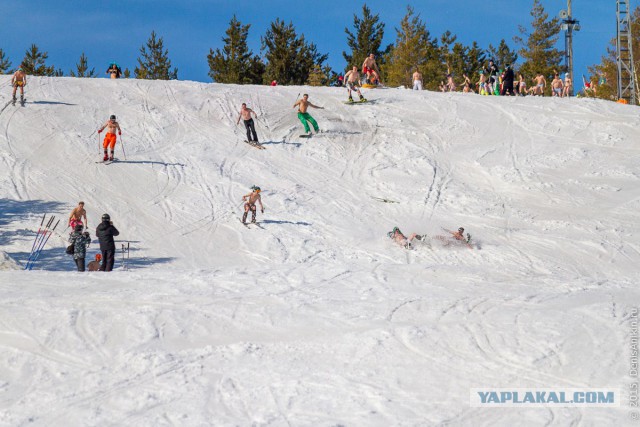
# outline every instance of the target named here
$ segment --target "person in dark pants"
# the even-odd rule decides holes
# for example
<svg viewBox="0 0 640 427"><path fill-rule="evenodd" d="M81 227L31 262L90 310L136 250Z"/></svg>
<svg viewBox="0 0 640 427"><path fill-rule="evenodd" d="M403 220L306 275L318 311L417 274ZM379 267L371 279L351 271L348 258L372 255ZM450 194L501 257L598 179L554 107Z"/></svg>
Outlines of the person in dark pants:
<svg viewBox="0 0 640 427"><path fill-rule="evenodd" d="M245 126L247 134L247 142L253 142L257 143L258 141L257 134L256 134L254 122L251 116L251 112L257 120L256 112L249 108L247 108L246 103L243 103L241 108L240 115L236 123L239 124L241 118L243 119Z"/></svg>
<svg viewBox="0 0 640 427"><path fill-rule="evenodd" d="M511 96L516 96L513 89L514 85L514 74L513 70L510 65L506 65L506 69L504 74L502 92L501 90L501 95L504 96L508 93Z"/></svg>
<svg viewBox="0 0 640 427"><path fill-rule="evenodd" d="M102 217L102 222L96 229L96 235L99 240L101 253L102 253L102 263L100 267L100 271L112 271L114 265L116 248L115 247L114 236L119 236L119 231L114 227L109 215L105 213Z"/></svg>
<svg viewBox="0 0 640 427"><path fill-rule="evenodd" d="M85 272L85 264L86 250L91 241L90 236L88 232L82 232L83 228L83 224L75 224L74 231L70 234L69 241L74 247L73 257L76 265L79 272Z"/></svg>

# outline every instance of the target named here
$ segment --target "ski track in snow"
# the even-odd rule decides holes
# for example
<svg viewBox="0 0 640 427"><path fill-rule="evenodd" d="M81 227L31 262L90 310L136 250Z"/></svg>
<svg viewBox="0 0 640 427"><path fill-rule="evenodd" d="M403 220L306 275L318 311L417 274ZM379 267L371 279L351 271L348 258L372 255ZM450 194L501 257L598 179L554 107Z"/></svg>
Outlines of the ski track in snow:
<svg viewBox="0 0 640 427"><path fill-rule="evenodd" d="M24 266L43 212L63 220L32 272L0 270L0 425L296 425L520 425L523 419L535 425L624 425L627 408L561 408L493 410L469 407L470 388L625 387L630 311L638 306L640 176L637 108L587 99L503 98L395 90L369 90L365 95L376 103L346 106L344 88L264 87L152 81L32 77L26 91L27 107L11 106L8 90L0 99L0 250ZM74 273L72 260L64 254L67 214L80 199L85 201L92 236L102 213L108 212L120 230L119 242L131 241L131 270L123 271L119 254L112 274ZM116 147L117 163L101 165L101 138L94 131L115 113L124 132ZM310 109L322 131L309 139L298 138L302 129L292 105L298 92L326 109ZM243 197L252 185L261 185L265 213L258 212L259 226L242 227ZM266 151L246 146L244 126L236 124L242 101L257 112L256 129ZM430 237L409 251L390 242L385 234L395 226ZM447 242L445 230L463 226L472 234L473 249ZM87 255L91 260L99 247L94 240ZM0 75L0 88L11 78Z"/></svg>

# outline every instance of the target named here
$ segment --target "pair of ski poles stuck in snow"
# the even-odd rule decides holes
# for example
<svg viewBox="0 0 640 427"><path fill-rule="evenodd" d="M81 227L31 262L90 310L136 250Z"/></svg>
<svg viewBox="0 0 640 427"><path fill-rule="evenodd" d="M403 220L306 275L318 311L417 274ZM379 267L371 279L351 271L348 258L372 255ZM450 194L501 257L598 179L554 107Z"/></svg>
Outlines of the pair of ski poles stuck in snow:
<svg viewBox="0 0 640 427"><path fill-rule="evenodd" d="M33 267L43 249L51 236L59 224L60 220L59 219L51 229L51 226L56 218L53 214L45 224L46 212L42 217L41 223L33 243L31 251L24 270L32 270Z"/></svg>

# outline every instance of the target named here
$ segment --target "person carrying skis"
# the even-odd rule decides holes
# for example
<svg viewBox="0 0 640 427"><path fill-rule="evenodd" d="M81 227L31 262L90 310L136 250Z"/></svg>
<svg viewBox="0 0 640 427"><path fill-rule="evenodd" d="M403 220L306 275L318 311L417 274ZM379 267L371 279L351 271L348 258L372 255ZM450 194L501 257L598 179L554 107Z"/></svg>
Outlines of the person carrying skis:
<svg viewBox="0 0 640 427"><path fill-rule="evenodd" d="M78 224L87 226L88 224L87 220L86 211L84 208L85 203L82 201L80 201L77 207L73 209L69 217L69 224L68 224L71 228L75 228ZM84 223L83 219L84 217Z"/></svg>
<svg viewBox="0 0 640 427"><path fill-rule="evenodd" d="M96 235L99 241L102 258L102 263L100 267L100 271L105 271L109 272L112 271L115 261L115 254L116 250L114 236L119 236L119 231L114 226L109 214L105 214L101 217L102 221L96 229Z"/></svg>
<svg viewBox="0 0 640 427"><path fill-rule="evenodd" d="M403 247L407 249L412 249L412 243L411 243L414 239L421 240L427 236L423 236L413 233L408 237L403 234L398 227L394 227L394 229L386 235L393 240L398 244Z"/></svg>
<svg viewBox="0 0 640 427"><path fill-rule="evenodd" d="M103 142L104 154L103 161L111 160L112 162L114 159L114 149L116 142L116 130L121 137L122 132L115 115L111 115L109 120L97 131L99 135L106 127L107 131ZM110 157L108 154L107 149L110 148Z"/></svg>
<svg viewBox="0 0 640 427"><path fill-rule="evenodd" d="M110 67L106 70L106 74L109 74L111 79L116 79L120 78L122 73L120 67L115 62L111 62L109 66Z"/></svg>
<svg viewBox="0 0 640 427"><path fill-rule="evenodd" d="M251 186L252 192L242 197L242 200L245 201L244 208L244 213L242 219L242 223L246 225L246 219L250 209L252 213L252 218L251 222L256 224L256 202L260 203L261 211L264 214L264 208L262 204L261 197L260 195L261 191L260 187L253 185L255 186Z"/></svg>
<svg viewBox="0 0 640 427"><path fill-rule="evenodd" d="M78 272L85 272L85 264L86 250L91 241L90 236L88 232L83 232L83 224L78 224L74 226L74 231L70 233L69 242L73 245L74 249L73 256Z"/></svg>
<svg viewBox="0 0 640 427"><path fill-rule="evenodd" d="M366 102L366 99L362 95L359 88L360 82L360 74L356 66L353 66L352 70L348 71L344 76L346 84L348 91L348 101L353 103L352 91L356 91L359 97L360 102Z"/></svg>
<svg viewBox="0 0 640 427"><path fill-rule="evenodd" d="M246 103L243 103L240 111L240 115L237 121L237 126L239 123L241 118L243 119L247 134L248 142L251 143L251 142L258 143L258 139L256 134L254 122L251 116L251 112L257 120L257 114L251 109L246 107Z"/></svg>
<svg viewBox="0 0 640 427"><path fill-rule="evenodd" d="M302 99L298 100L293 106L293 108L298 107L298 118L303 124L307 136L311 136L311 132L307 121L311 123L316 133L320 131L317 123L313 117L307 112L308 107L311 107L319 109L324 109L324 107L320 107L315 105L308 101L308 94L304 94Z"/></svg>
<svg viewBox="0 0 640 427"><path fill-rule="evenodd" d="M11 80L11 84L13 88L12 101L14 105L17 99L16 96L18 87L19 89L20 87L21 103L24 102L24 87L27 83L26 74L23 68L22 63L19 68L14 73Z"/></svg>

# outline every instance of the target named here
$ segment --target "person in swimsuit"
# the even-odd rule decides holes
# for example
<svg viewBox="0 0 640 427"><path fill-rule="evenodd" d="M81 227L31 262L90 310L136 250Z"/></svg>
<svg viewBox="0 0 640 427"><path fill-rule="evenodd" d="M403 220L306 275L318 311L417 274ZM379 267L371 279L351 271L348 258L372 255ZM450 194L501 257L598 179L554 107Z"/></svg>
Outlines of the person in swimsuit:
<svg viewBox="0 0 640 427"><path fill-rule="evenodd" d="M122 132L115 115L111 115L109 120L97 131L99 135L106 127L107 131L105 136L103 144L104 154L103 161L111 160L112 162L114 159L114 149L116 142L116 130L121 137ZM108 156L107 148L110 148L110 156Z"/></svg>
<svg viewBox="0 0 640 427"><path fill-rule="evenodd" d="M250 209L252 213L252 218L251 222L254 223L256 222L256 202L260 203L261 211L264 214L264 208L262 204L260 195L261 191L260 187L252 186L252 192L242 197L242 200L245 201L244 208L244 213L242 219L243 224L246 224L246 219Z"/></svg>

